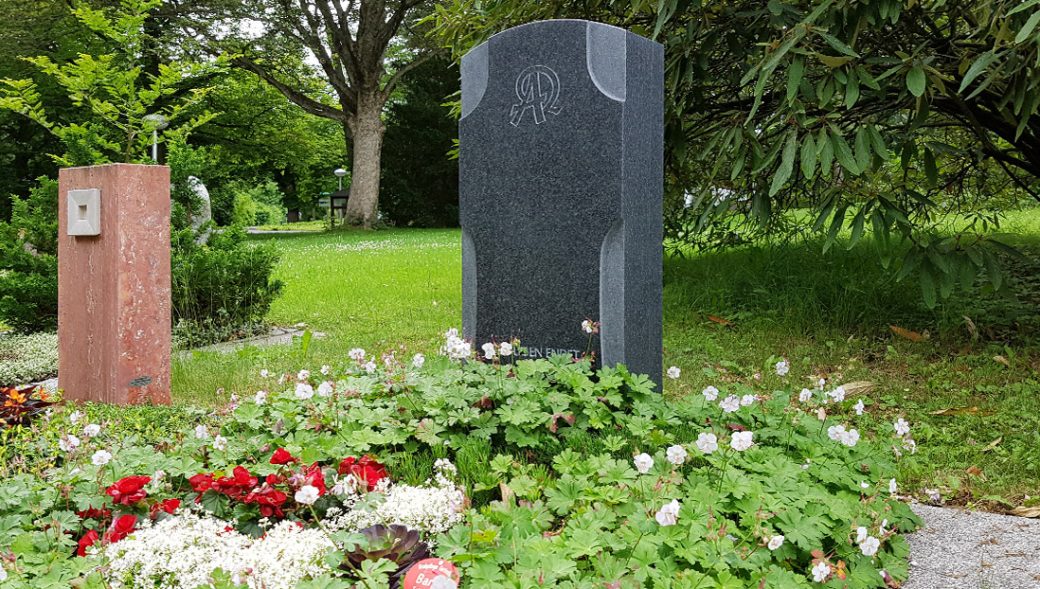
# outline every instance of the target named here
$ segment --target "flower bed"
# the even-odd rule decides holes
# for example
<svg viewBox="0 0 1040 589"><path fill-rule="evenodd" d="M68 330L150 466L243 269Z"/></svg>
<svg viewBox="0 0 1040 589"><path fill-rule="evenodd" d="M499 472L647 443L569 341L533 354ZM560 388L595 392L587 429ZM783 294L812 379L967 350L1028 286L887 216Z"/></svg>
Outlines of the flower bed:
<svg viewBox="0 0 1040 589"><path fill-rule="evenodd" d="M471 346L450 331L442 357L399 360L393 353L376 358L356 348L342 366L286 375L263 374L270 386L208 417L152 440L116 434L117 423L92 421L99 407L57 409L30 433L60 446L51 459L32 462L0 483L0 587L265 587L397 587L407 567L429 553L457 563L464 587L534 586L575 587L895 587L906 575L908 547L901 534L919 523L898 496L894 459L915 449L908 425L900 419L888 432L866 432L858 425L864 405L828 383L801 390L758 391L724 383L681 399L663 399L647 378L616 367L593 372L588 363L562 358L512 363L516 342L481 346L478 362ZM783 376L789 368L782 360L774 369Z"/></svg>

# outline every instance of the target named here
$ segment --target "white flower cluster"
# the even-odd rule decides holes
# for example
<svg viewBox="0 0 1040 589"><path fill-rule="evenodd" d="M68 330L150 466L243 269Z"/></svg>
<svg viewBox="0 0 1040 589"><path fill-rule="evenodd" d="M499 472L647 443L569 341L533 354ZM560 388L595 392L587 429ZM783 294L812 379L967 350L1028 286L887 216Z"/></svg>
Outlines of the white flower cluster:
<svg viewBox="0 0 1040 589"><path fill-rule="evenodd" d="M916 443L910 435L910 425L903 417L899 417L893 425L896 435L902 442L902 449L909 451L912 454L916 453L917 446ZM895 447L896 456L900 455L900 450Z"/></svg>
<svg viewBox="0 0 1040 589"><path fill-rule="evenodd" d="M449 358L457 360L466 359L472 355L472 348L471 344L460 337L457 329L451 328L445 334L445 344L441 350L442 354L447 355Z"/></svg>
<svg viewBox="0 0 1040 589"><path fill-rule="evenodd" d="M514 351L512 343L506 342L501 343L497 348L493 342L486 342L481 348L484 353L485 359L492 360L496 358L496 355L503 357L508 357L512 355Z"/></svg>
<svg viewBox="0 0 1040 589"><path fill-rule="evenodd" d="M858 442L860 438L859 432L854 428L847 430L844 425L839 424L839 425L830 426L827 431L828 437L832 440L837 441L849 447L854 447Z"/></svg>
<svg viewBox="0 0 1040 589"><path fill-rule="evenodd" d="M872 557L877 554L880 546L880 539L870 535L868 529L864 527L857 527L857 535L855 543L859 545L861 552L864 556Z"/></svg>
<svg viewBox="0 0 1040 589"><path fill-rule="evenodd" d="M253 589L291 589L306 577L319 575L327 570L322 558L334 545L320 529L303 529L294 522L284 521L269 530L262 539L255 539L228 529L227 522L186 512L139 530L127 538L104 549L104 554L110 560L107 570L108 581L114 589L178 589L184 587L210 586L212 573L219 569L231 574L235 582Z"/></svg>
<svg viewBox="0 0 1040 589"><path fill-rule="evenodd" d="M397 524L423 532L430 536L444 532L463 521L464 494L445 474L445 469L438 469L435 486L414 486L403 484L393 484L386 487L382 496L374 495L375 505L368 501L358 502L345 512L330 519L326 524L333 531L343 530L356 531L378 524L388 525Z"/></svg>

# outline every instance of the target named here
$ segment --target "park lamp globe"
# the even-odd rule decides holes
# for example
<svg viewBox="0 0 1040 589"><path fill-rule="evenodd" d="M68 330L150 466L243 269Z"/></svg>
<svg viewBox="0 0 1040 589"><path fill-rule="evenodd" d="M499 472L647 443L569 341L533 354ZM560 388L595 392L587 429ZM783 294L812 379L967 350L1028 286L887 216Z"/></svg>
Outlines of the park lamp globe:
<svg viewBox="0 0 1040 589"><path fill-rule="evenodd" d="M153 136L152 155L152 159L158 164L158 131L167 128L168 124L167 118L161 114L157 113L153 113L143 117L142 120L146 123L147 127L151 128Z"/></svg>
<svg viewBox="0 0 1040 589"><path fill-rule="evenodd" d="M338 179L338 191L342 191L342 179L346 176L347 172L344 168L337 168L333 173Z"/></svg>

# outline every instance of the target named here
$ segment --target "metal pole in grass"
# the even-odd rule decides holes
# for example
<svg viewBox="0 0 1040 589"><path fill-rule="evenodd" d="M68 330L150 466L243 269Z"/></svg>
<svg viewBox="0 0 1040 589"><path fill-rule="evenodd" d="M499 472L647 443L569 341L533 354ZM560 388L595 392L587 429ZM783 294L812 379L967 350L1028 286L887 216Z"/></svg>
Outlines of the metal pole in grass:
<svg viewBox="0 0 1040 589"><path fill-rule="evenodd" d="M342 182L347 172L344 168L337 168L333 173L338 179L338 193L342 193ZM329 209L330 221L330 228L334 228L334 206L333 208L334 198L330 198L330 205Z"/></svg>

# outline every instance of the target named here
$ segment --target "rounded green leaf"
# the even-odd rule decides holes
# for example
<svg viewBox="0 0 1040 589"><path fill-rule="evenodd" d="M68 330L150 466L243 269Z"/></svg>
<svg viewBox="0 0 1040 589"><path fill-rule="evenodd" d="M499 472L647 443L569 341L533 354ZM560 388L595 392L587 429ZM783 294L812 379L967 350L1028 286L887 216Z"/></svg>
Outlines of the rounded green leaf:
<svg viewBox="0 0 1040 589"><path fill-rule="evenodd" d="M906 85L908 89L915 97L919 97L923 95L926 87L926 77L923 69L918 65L916 65L908 71L906 78Z"/></svg>

